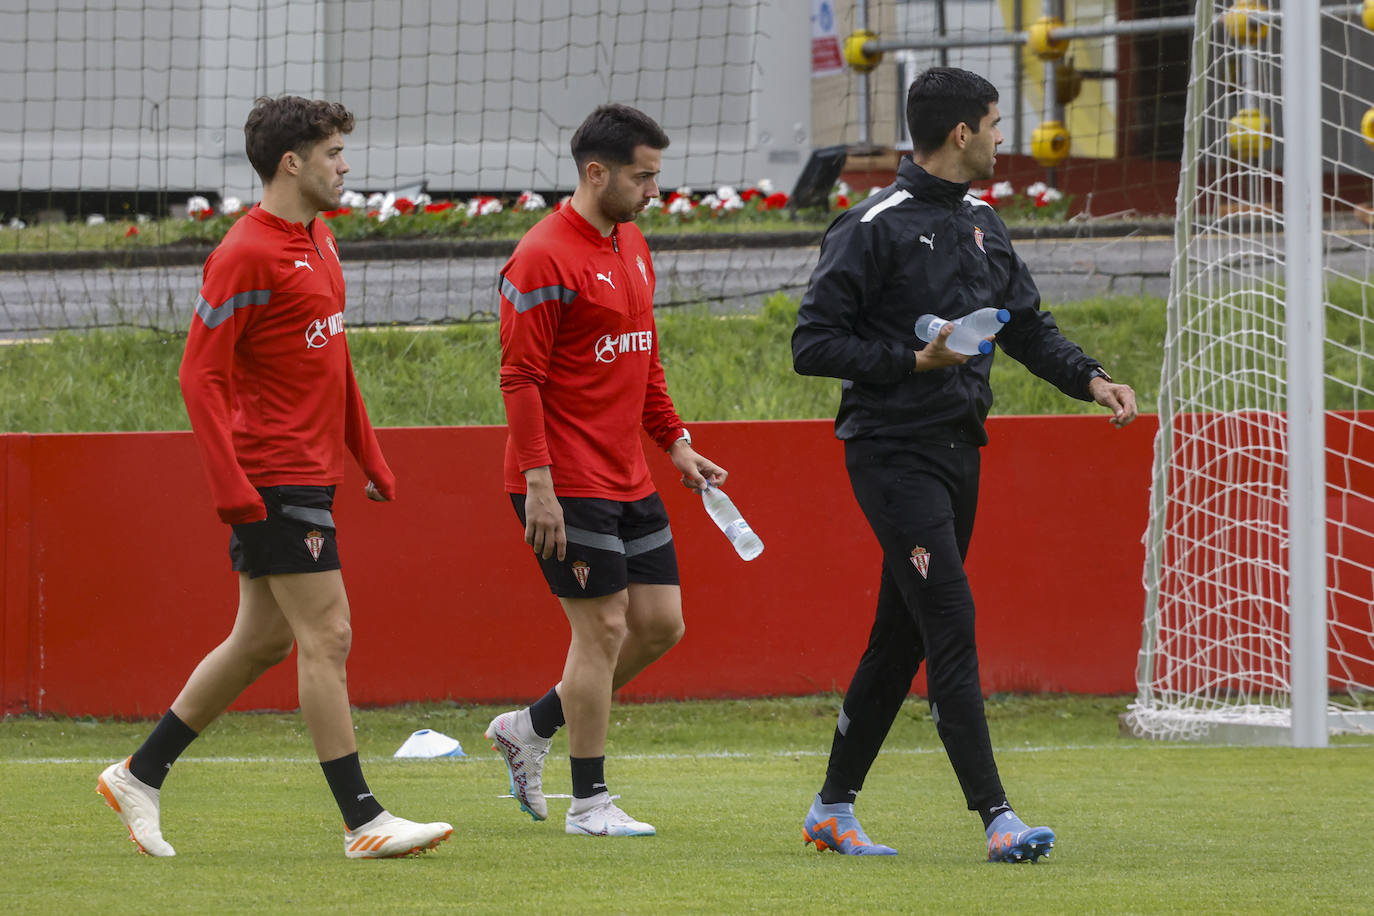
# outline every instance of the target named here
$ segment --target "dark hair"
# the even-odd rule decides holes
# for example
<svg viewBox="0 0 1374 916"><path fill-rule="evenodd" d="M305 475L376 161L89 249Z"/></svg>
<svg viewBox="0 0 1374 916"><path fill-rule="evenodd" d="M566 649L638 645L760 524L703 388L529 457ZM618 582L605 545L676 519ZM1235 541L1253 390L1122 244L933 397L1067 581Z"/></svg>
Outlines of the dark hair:
<svg viewBox="0 0 1374 916"><path fill-rule="evenodd" d="M970 71L955 68L933 67L920 74L911 85L908 92L906 115L914 152L932 154L941 147L952 130L961 122L967 124L972 132L976 133L990 106L1000 99L997 90L988 80Z"/></svg>
<svg viewBox="0 0 1374 916"><path fill-rule="evenodd" d="M642 144L661 151L669 146L670 140L659 125L650 117L637 109L621 104L606 104L598 107L587 117L572 137L570 148L580 176L584 172L586 164L594 160L608 166L626 165L634 161L634 149Z"/></svg>
<svg viewBox="0 0 1374 916"><path fill-rule="evenodd" d="M245 147L248 159L265 184L275 178L282 156L288 151L293 151L304 157L315 144L336 132L348 135L355 126L355 117L341 103L307 99L290 95L277 98L259 97L245 122Z"/></svg>

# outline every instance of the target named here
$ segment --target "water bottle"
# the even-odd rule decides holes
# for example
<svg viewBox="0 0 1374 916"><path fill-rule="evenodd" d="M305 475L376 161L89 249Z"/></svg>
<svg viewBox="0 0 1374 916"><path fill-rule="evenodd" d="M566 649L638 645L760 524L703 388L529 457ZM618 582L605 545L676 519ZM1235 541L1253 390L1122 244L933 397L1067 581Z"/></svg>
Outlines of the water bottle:
<svg viewBox="0 0 1374 916"><path fill-rule="evenodd" d="M725 492L709 483L701 492L704 505L709 515L730 541L742 559L748 561L757 557L763 550L763 543L757 534L753 531Z"/></svg>
<svg viewBox="0 0 1374 916"><path fill-rule="evenodd" d="M942 328L948 324L954 324L954 330L945 341L946 346L955 352L970 356L992 353L993 344L971 329L931 314L924 314L915 323L915 334L919 339L928 342L936 338Z"/></svg>
<svg viewBox="0 0 1374 916"><path fill-rule="evenodd" d="M1010 319L1010 312L1006 309L986 307L975 311L955 321L956 325L970 329L981 337L995 336Z"/></svg>
<svg viewBox="0 0 1374 916"><path fill-rule="evenodd" d="M986 338L997 334L1010 318L1009 310L988 307L978 310L952 322L955 327L945 344L956 352L967 355L987 354L992 352L993 346ZM918 338L928 342L934 339L948 321L932 314L925 314L918 319L915 326L915 333Z"/></svg>

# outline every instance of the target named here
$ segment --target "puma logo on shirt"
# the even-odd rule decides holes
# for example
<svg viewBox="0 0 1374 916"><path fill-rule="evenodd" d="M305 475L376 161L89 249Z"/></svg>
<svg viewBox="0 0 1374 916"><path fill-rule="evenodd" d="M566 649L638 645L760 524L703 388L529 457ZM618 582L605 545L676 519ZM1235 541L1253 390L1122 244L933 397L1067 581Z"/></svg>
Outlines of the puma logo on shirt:
<svg viewBox="0 0 1374 916"><path fill-rule="evenodd" d="M616 289L612 281L610 272L605 274L599 273L596 274L596 278L607 283L612 289Z"/></svg>

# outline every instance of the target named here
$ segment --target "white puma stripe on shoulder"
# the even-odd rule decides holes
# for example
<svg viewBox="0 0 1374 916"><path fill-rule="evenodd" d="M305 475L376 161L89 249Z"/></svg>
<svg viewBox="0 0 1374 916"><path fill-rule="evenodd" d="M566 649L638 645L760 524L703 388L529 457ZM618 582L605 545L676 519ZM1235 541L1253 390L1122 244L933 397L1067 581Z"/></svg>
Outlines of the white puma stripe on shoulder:
<svg viewBox="0 0 1374 916"><path fill-rule="evenodd" d="M860 222L870 222L882 212L911 198L912 194L905 190L898 190L866 212Z"/></svg>

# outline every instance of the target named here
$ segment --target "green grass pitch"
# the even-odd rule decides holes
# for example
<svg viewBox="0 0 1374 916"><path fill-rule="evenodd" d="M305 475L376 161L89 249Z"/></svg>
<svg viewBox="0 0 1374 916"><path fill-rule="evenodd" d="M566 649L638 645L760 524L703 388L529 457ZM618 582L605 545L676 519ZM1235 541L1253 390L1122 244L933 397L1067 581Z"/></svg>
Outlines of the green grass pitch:
<svg viewBox="0 0 1374 916"><path fill-rule="evenodd" d="M1116 718L1126 699L997 697L988 706L994 741L1011 800L1029 822L1052 825L1060 838L1052 855L1037 865L989 865L976 815L965 811L924 703L913 698L904 708L857 806L867 832L901 852L895 859L849 859L803 846L800 820L823 775L838 697L621 705L614 707L607 780L627 810L659 827L655 838L604 840L566 836L560 823L566 800L552 799L550 821L535 824L506 797L505 769L480 735L495 708L440 704L356 712L359 746L372 787L385 805L405 817L449 820L457 828L451 840L420 859L345 861L339 820L297 714L230 714L210 729L176 766L163 791L164 832L179 856L161 860L140 856L93 787L100 768L134 749L151 724L21 717L0 721L0 834L6 838L0 877L0 905L8 913L290 912L767 913L1350 913L1370 904L1370 883L1365 844L1374 737L1338 739L1330 749L1238 748L1153 743L1118 736ZM460 739L469 757L399 762L389 756L411 731L428 726ZM559 737L549 760L546 791L567 793L566 738Z"/></svg>

